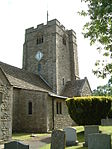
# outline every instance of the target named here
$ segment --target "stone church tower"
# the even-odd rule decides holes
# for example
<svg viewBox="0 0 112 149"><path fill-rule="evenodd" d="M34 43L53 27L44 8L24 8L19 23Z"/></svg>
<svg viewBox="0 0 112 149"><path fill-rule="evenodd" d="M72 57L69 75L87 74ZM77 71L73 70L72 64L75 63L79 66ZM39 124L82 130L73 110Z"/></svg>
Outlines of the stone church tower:
<svg viewBox="0 0 112 149"><path fill-rule="evenodd" d="M25 37L25 41L23 49L23 69L38 75L52 88L53 92L59 95L61 94L67 82L72 81L79 79L78 54L77 56L77 52L76 35L73 30L65 30L65 28L63 25L62 26L58 20L54 19L55 20L50 21L45 25L43 24L37 25L37 28L31 27L33 28L26 29Z"/></svg>
<svg viewBox="0 0 112 149"><path fill-rule="evenodd" d="M79 79L79 75L78 60L77 51L76 36L74 30L65 30L64 26L61 25L59 21L55 19L56 20L48 21L47 25L41 24L36 27L38 28L33 28L26 29L25 37L25 41L23 49L23 68L21 69L2 62L0 62L0 142L5 141L10 141L12 134L12 130L16 132L47 132L53 129L62 129L66 127L71 126L73 122L68 113L68 110L66 104L66 98L76 96L84 96L91 95L91 89L88 81L86 77L83 79Z"/></svg>

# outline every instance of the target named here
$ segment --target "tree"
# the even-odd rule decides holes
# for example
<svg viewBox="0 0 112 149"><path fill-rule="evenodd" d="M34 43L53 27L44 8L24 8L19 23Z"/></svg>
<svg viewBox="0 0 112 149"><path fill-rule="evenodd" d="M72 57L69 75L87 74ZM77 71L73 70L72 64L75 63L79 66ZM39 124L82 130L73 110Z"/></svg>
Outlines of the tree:
<svg viewBox="0 0 112 149"><path fill-rule="evenodd" d="M103 86L98 86L97 89L93 90L93 93L91 93L95 96L112 96L112 86L109 86L109 84L107 84Z"/></svg>
<svg viewBox="0 0 112 149"><path fill-rule="evenodd" d="M90 19L89 20L84 26L83 31L84 31L83 33L85 38L89 38L90 40L90 44L92 45L96 43L99 43L99 45L96 49L103 53L102 54L103 56L108 58L109 60L110 58L110 62L105 62L105 60L98 60L95 65L96 66L96 70L93 71L95 75L96 75L99 77L105 78L107 75L112 73L112 64L111 60L112 56L112 0L82 0L80 1L84 2L88 4L88 10L86 11L82 10L82 12L80 12L80 15L85 16L89 16Z"/></svg>
<svg viewBox="0 0 112 149"><path fill-rule="evenodd" d="M96 87L98 88L92 91L94 92L92 94L95 96L112 96L112 77L111 77L106 85Z"/></svg>

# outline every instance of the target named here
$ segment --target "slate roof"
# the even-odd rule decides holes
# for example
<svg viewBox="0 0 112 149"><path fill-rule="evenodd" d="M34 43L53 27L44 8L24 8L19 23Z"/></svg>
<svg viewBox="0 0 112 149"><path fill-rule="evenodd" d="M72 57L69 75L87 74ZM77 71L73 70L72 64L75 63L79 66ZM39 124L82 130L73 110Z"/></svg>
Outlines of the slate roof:
<svg viewBox="0 0 112 149"><path fill-rule="evenodd" d="M64 90L63 90L61 95L64 96L72 97L75 96L81 96L82 89L85 83L86 80L87 82L87 78L85 78L83 79L71 81L68 81L66 84L64 88Z"/></svg>
<svg viewBox="0 0 112 149"><path fill-rule="evenodd" d="M29 89L33 90L46 91L52 91L52 90L40 77L40 76L26 71L24 70L10 65L2 62L0 62L0 66L4 72L11 85L18 88Z"/></svg>

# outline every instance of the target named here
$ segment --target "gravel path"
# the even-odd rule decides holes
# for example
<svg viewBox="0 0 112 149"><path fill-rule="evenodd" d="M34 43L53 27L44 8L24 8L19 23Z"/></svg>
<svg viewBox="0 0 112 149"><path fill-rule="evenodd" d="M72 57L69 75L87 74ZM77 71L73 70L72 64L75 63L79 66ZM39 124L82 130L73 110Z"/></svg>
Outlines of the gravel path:
<svg viewBox="0 0 112 149"><path fill-rule="evenodd" d="M50 137L46 136L48 137L42 137L39 139L35 137L30 140L20 141L26 144L29 144L30 149L38 149L43 146L50 143L51 141L51 137L49 136Z"/></svg>
<svg viewBox="0 0 112 149"><path fill-rule="evenodd" d="M19 141L25 144L28 144L29 145L29 149L38 149L43 146L50 143L51 141L51 135L47 135L49 136L34 137L31 138L31 139L23 141ZM4 149L4 145L0 145L0 149Z"/></svg>

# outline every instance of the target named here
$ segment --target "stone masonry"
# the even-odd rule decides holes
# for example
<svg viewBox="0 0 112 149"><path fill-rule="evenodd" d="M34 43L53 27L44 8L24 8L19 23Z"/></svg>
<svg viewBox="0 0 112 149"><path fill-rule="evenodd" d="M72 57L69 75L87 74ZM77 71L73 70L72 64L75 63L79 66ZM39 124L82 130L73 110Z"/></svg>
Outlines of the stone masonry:
<svg viewBox="0 0 112 149"><path fill-rule="evenodd" d="M38 28L33 28L33 27L26 30L25 36L25 40L23 54L23 69L38 74L53 88L53 92L57 94L61 93L67 81L72 81L79 78L78 58L77 52L76 35L74 31L72 30L65 30L65 27L61 25L59 21L55 19L56 20L49 21L47 25L41 24L36 27ZM41 52L43 55L42 59L39 62L35 57L37 53L37 52ZM38 44L37 41L38 37L42 37L42 43ZM39 72L38 70L39 64L41 67Z"/></svg>
<svg viewBox="0 0 112 149"><path fill-rule="evenodd" d="M55 20L48 21L46 25L40 23L36 28L32 27L25 30L25 41L23 47L23 69L19 68L0 62L0 141L6 141L11 139L12 131L19 132L46 132L50 130L57 129L61 129L65 127L72 126L73 122L68 113L68 110L65 101L67 97L91 95L91 89L88 82L87 78L83 79L79 78L78 53L77 49L76 36L75 32L72 30L66 30L65 28L58 20L54 19Z"/></svg>
<svg viewBox="0 0 112 149"><path fill-rule="evenodd" d="M3 72L0 68L0 77L1 75L0 82L0 142L5 141L7 141L11 139L12 133L12 88L8 81L3 75ZM2 77L2 81L1 79Z"/></svg>

